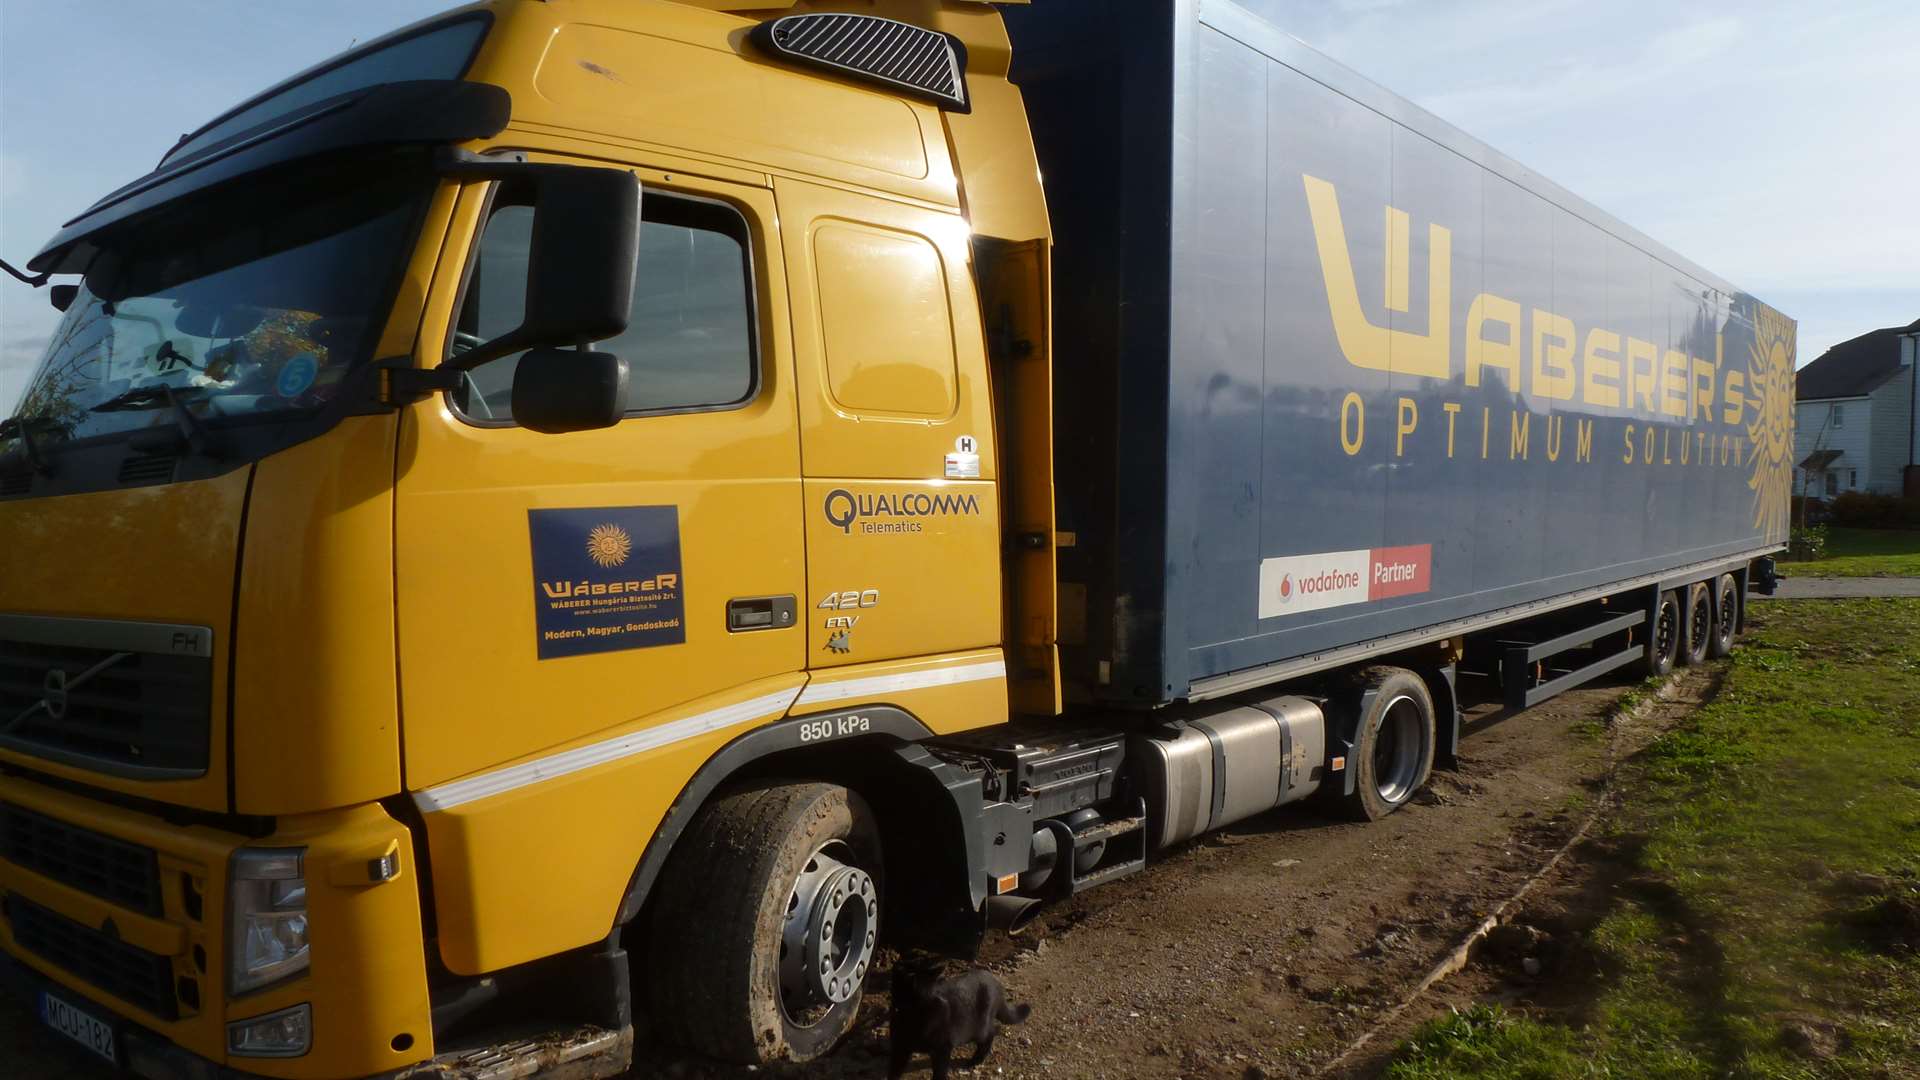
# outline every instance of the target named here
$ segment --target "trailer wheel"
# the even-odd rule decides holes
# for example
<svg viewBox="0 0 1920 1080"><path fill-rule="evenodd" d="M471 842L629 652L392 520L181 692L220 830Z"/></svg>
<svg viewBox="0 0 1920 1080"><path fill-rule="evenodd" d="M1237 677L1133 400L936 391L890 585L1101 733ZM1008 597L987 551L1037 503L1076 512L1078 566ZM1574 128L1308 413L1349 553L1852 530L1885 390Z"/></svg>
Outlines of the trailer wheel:
<svg viewBox="0 0 1920 1080"><path fill-rule="evenodd" d="M1648 677L1662 677L1672 672L1677 655L1681 633L1681 605L1676 591L1662 592L1649 630L1648 652L1640 665L1642 673Z"/></svg>
<svg viewBox="0 0 1920 1080"><path fill-rule="evenodd" d="M1709 647L1709 654L1715 658L1724 658L1730 654L1734 645L1738 621L1740 596L1738 580L1732 573L1721 575L1714 587L1714 625Z"/></svg>
<svg viewBox="0 0 1920 1080"><path fill-rule="evenodd" d="M653 1016L661 1036L714 1057L752 1065L781 1059L808 1062L826 1054L852 1028L875 953L881 910L881 848L876 818L858 794L838 785L772 783L726 794L702 808L668 861L652 913L646 980L651 989Z"/></svg>
<svg viewBox="0 0 1920 1080"><path fill-rule="evenodd" d="M1679 662L1690 666L1704 663L1709 655L1714 632L1714 598L1709 583L1701 582L1690 586L1685 590L1686 602L1682 641L1680 649Z"/></svg>
<svg viewBox="0 0 1920 1080"><path fill-rule="evenodd" d="M1368 703L1358 720L1349 769L1353 771L1353 791L1337 799L1342 812L1357 820L1374 821L1396 810L1428 781L1434 760L1435 716L1432 698L1424 680L1406 668L1378 667L1361 671L1359 700Z"/></svg>

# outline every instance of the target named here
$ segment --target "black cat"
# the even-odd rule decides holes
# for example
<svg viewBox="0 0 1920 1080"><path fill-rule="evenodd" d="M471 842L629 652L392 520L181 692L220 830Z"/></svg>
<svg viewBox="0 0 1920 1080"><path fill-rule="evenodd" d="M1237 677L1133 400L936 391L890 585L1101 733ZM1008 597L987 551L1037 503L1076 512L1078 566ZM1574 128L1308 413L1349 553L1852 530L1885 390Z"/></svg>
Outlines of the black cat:
<svg viewBox="0 0 1920 1080"><path fill-rule="evenodd" d="M1023 1023L1030 1015L1030 1006L1009 1004L1002 984L989 972L976 969L952 976L943 976L936 968L896 967L893 978L891 1021L891 1062L888 1076L894 1080L902 1076L916 1051L930 1054L933 1080L944 1080L948 1076L952 1051L958 1046L973 1043L976 1048L967 1068L977 1067L985 1060L1002 1025Z"/></svg>

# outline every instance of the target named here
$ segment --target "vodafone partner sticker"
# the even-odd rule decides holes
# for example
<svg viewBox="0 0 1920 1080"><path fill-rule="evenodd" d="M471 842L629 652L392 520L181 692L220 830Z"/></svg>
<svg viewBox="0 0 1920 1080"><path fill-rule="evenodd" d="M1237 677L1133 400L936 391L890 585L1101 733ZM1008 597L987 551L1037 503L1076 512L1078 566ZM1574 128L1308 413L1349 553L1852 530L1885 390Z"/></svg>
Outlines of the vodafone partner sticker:
<svg viewBox="0 0 1920 1080"><path fill-rule="evenodd" d="M1289 556L1265 559L1260 567L1259 618L1264 619L1427 592L1431 589L1431 544Z"/></svg>

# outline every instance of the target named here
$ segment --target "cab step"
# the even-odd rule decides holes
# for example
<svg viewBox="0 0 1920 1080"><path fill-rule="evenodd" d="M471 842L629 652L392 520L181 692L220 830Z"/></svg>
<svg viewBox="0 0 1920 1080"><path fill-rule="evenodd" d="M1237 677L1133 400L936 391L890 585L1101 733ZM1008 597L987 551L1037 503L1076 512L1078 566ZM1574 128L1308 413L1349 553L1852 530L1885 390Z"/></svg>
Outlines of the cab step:
<svg viewBox="0 0 1920 1080"><path fill-rule="evenodd" d="M556 1030L477 1047L451 1050L395 1075L395 1080L517 1080L537 1076L544 1080L597 1080L618 1075L630 1069L633 1054L634 1034L631 1025L615 1032L594 1025L568 1030Z"/></svg>

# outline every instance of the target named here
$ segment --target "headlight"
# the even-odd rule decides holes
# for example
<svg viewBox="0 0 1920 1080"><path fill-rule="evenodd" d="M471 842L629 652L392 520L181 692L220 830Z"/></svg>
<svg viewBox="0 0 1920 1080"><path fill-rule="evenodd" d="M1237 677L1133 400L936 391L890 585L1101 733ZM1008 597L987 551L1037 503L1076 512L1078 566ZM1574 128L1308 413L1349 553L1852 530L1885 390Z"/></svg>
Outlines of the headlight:
<svg viewBox="0 0 1920 1080"><path fill-rule="evenodd" d="M241 849L233 855L230 868L231 896L229 907L230 994L237 995L255 990L305 970L310 961L302 849Z"/></svg>

